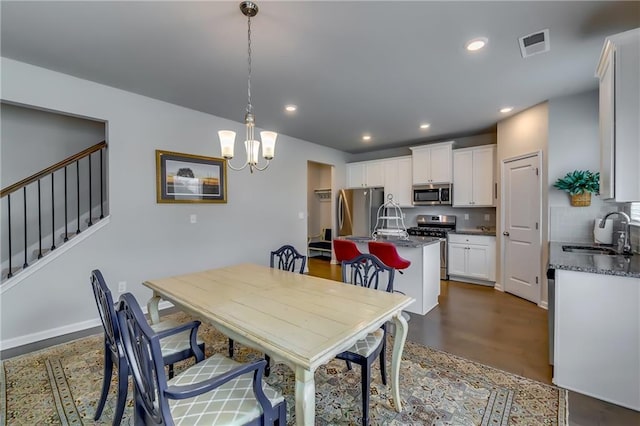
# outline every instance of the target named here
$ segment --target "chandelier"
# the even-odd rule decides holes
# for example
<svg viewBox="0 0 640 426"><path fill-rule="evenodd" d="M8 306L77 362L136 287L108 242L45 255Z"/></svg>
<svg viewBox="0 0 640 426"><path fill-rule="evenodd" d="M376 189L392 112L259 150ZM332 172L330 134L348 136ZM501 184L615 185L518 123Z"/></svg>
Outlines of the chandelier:
<svg viewBox="0 0 640 426"><path fill-rule="evenodd" d="M244 164L240 167L235 167L231 165L230 161L234 156L235 132L228 130L222 130L218 132L222 155L226 159L228 160L227 165L233 170L242 170L248 166L252 174L254 170L263 171L268 167L275 154L275 144L277 136L277 132L265 131L260 132L262 143L262 156L267 162L261 166L257 165L259 160L260 142L254 137L255 118L251 101L251 18L257 15L258 11L258 5L251 1L243 1L240 5L240 9L247 18L248 36L248 89L247 91L248 99L244 121L246 130L246 137L244 143L247 157Z"/></svg>

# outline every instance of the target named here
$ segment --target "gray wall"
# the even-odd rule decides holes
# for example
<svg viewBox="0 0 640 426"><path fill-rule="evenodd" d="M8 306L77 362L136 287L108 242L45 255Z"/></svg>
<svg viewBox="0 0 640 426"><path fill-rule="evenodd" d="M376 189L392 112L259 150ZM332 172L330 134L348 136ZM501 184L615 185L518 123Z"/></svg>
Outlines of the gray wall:
<svg viewBox="0 0 640 426"><path fill-rule="evenodd" d="M3 188L15 183L106 139L105 123L10 104L2 103L0 107L2 121L0 151L0 165ZM31 248L27 251L29 264L36 257L31 250L38 248L39 235L38 222L38 200L42 214L42 249L50 247L53 242L51 236L52 232L51 213L53 203L51 197L51 176L46 176L41 182L41 195L39 201L37 183L30 184L27 188L27 245ZM11 196L12 250L13 266L22 265L24 258L24 213L23 200L24 194L22 189ZM61 240L60 235L64 234L64 170L55 173L55 208L56 246ZM76 165L67 166L68 191L67 206L69 230L77 230L77 210ZM0 225L2 268L8 267L7 208L7 200L5 196L0 203L1 218ZM80 183L81 215L89 210L88 166L90 161L85 158L80 163ZM92 156L92 206L99 209L100 203L99 154L95 152ZM88 226L81 220L81 228ZM103 208L108 209L106 202Z"/></svg>
<svg viewBox="0 0 640 426"><path fill-rule="evenodd" d="M544 277L544 267L547 263L548 255L548 217L547 213L548 197L548 179L547 175L548 165L549 110L548 102L543 102L499 122L497 128L497 164L498 188L502 188L502 162L506 159L540 151L542 159L541 186L541 218L542 252L540 270L540 276ZM502 219L501 202L502 195L499 190L497 205L497 250L496 287L503 289L502 260L503 254ZM541 304L545 304L547 300L547 287L545 281L542 286Z"/></svg>
<svg viewBox="0 0 640 426"><path fill-rule="evenodd" d="M0 175L0 186L4 188L101 141L105 140L105 126L103 122L95 121L2 103L0 107L0 114L2 118L0 152L3 159Z"/></svg>
<svg viewBox="0 0 640 426"><path fill-rule="evenodd" d="M593 227L595 218L604 216L607 212L619 209L617 203L603 202L599 196L592 195L591 206L585 207L574 207L570 205L570 197L567 192L554 188L553 184L567 173L576 170L589 170L593 172L600 171L599 121L598 90L549 100L548 188L549 192L549 240L569 242L593 242Z"/></svg>
<svg viewBox="0 0 640 426"><path fill-rule="evenodd" d="M345 153L282 135L278 139L275 159L267 171L251 175L248 171L228 171L228 204L157 204L155 197L155 150L159 149L220 157L217 131L223 128L243 132L242 124L8 59L2 58L2 97L11 102L99 119L108 122L110 207L111 221L107 226L1 295L0 336L4 344L43 338L96 325L97 311L88 280L91 269L100 268L117 296L117 281L127 281L129 290L144 304L152 294L140 284L145 280L243 262L253 262L268 265L268 251L287 242L300 247L306 246L307 226L306 219L298 219L307 209L307 160L336 165L335 187L344 187ZM190 224L190 214L197 214L197 224Z"/></svg>

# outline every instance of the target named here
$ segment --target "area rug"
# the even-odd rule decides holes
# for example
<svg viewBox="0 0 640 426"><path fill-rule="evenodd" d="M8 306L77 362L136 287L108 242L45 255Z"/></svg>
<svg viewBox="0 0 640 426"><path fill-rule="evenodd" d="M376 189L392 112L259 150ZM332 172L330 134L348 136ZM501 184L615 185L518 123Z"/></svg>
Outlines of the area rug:
<svg viewBox="0 0 640 426"><path fill-rule="evenodd" d="M567 425L567 391L512 374L411 342L406 342L400 374L403 412L396 412L389 387L382 385L377 364L372 373L370 416L373 425ZM63 425L110 424L114 413L116 380L114 375L110 395L101 419L96 422L92 420L101 389L103 355L101 334L3 361L0 370L0 426L13 425L59 424ZM316 425L355 425L361 422L361 389L359 368L348 371L344 362L334 361L316 370ZM284 393L288 406L288 424L295 425L294 400L294 374L285 365L275 365L267 381ZM227 339L213 328L203 324L200 331L209 355L214 352L226 353ZM238 345L236 358L242 362L260 358L261 354ZM122 424L132 425L132 402L129 398ZM187 321L189 317L180 313L170 315L178 320ZM185 368L190 362L176 363L176 373Z"/></svg>

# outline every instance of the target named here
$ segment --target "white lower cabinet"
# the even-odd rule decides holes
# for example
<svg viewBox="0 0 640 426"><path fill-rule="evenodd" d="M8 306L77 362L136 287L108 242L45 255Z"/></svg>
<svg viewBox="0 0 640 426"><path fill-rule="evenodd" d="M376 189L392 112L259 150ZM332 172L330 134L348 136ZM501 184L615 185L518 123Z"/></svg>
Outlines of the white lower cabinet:
<svg viewBox="0 0 640 426"><path fill-rule="evenodd" d="M564 270L555 270L554 365L552 382L561 387L635 410L640 412L640 278L597 274ZM611 262L609 258L602 262Z"/></svg>
<svg viewBox="0 0 640 426"><path fill-rule="evenodd" d="M451 279L461 281L476 283L489 284L495 282L495 236L479 235L449 234L448 239L448 272Z"/></svg>

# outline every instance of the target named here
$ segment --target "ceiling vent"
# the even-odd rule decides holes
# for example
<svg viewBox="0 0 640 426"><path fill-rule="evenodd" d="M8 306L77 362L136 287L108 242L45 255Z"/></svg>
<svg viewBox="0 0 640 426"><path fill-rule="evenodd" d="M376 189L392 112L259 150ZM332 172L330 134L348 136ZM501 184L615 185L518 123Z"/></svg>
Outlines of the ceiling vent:
<svg viewBox="0 0 640 426"><path fill-rule="evenodd" d="M549 35L549 30L545 29L519 38L519 44L521 52L523 59L537 54L546 52L550 50Z"/></svg>

